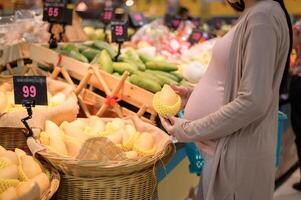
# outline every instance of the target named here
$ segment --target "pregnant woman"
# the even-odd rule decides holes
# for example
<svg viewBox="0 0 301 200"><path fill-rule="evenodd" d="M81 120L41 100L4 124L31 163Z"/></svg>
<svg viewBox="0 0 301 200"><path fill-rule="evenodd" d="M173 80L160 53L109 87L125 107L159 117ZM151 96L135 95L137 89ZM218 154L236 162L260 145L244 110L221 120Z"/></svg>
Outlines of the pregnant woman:
<svg viewBox="0 0 301 200"><path fill-rule="evenodd" d="M205 158L205 164L199 190L198 199L215 200L272 200L273 196L275 172L275 160L279 90L285 67L288 66L292 40L291 22L282 0L228 0L231 6L242 13L237 23L230 32L216 42L209 68L204 76L192 92L186 88L173 87L175 91L182 97L184 104L187 102L185 109L185 119L171 117L167 119L161 119L163 125L167 131L181 142L196 142Z"/></svg>

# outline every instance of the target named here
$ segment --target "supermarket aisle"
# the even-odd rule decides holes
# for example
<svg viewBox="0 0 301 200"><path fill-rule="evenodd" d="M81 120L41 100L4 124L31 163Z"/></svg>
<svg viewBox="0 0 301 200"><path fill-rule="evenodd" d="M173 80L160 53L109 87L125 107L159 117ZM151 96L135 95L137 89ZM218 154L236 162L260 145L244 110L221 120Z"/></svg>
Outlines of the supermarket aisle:
<svg viewBox="0 0 301 200"><path fill-rule="evenodd" d="M301 198L301 192L299 192L293 189L292 188L293 183L298 182L296 181L300 180L300 172L301 171L297 170L292 175L282 186L277 189L274 195L274 200L300 200Z"/></svg>

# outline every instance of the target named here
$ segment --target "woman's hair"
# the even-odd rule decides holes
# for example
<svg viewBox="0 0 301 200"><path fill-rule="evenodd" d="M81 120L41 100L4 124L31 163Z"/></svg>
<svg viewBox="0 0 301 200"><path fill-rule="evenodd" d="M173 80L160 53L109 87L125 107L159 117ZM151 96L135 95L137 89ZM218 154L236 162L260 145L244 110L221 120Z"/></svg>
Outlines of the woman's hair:
<svg viewBox="0 0 301 200"><path fill-rule="evenodd" d="M290 60L291 50L292 52L293 36L292 25L290 17L286 8L283 0L273 0L279 3L282 9L286 16L289 32L290 39L289 50L287 59L285 69L281 83L280 90L280 94L287 93L288 78L289 72ZM245 9L245 5L244 0L238 0L237 2L233 3L232 3L228 0L227 1L231 7L237 11L241 12Z"/></svg>

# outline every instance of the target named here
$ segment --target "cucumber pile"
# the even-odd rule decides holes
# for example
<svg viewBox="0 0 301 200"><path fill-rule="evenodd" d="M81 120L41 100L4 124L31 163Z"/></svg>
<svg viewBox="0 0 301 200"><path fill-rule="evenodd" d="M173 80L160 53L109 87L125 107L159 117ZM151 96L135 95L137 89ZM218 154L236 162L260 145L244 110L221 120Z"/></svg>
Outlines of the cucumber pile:
<svg viewBox="0 0 301 200"><path fill-rule="evenodd" d="M116 50L111 47L108 43L100 41L92 41L81 44L68 44L60 47L59 51L79 61L87 63L98 64L100 69L105 71L119 78L125 71L128 71L130 75L128 81L135 85L136 85L149 91L155 93L161 90L162 86L165 84L172 85L180 85L187 86L187 82L183 79L182 75L177 72L178 68L176 64L171 63L154 58L144 55L140 55L133 49L128 49L120 55L117 62L113 62L113 59L117 54Z"/></svg>

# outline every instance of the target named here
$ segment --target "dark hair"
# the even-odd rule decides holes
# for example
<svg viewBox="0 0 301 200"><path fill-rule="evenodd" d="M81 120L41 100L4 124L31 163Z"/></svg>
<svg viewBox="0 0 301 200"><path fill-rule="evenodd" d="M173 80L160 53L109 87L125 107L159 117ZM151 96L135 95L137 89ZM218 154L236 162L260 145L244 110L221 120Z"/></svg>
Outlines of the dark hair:
<svg viewBox="0 0 301 200"><path fill-rule="evenodd" d="M293 36L292 25L290 17L286 8L283 0L273 0L279 3L282 9L286 16L289 32L290 39L288 56L287 59L285 68L281 83L280 90L280 94L282 94L287 93L288 89L288 79L290 63L290 57L292 49L293 40ZM227 0L231 7L237 11L241 12L245 9L245 5L244 0L239 0L238 2L232 3Z"/></svg>

